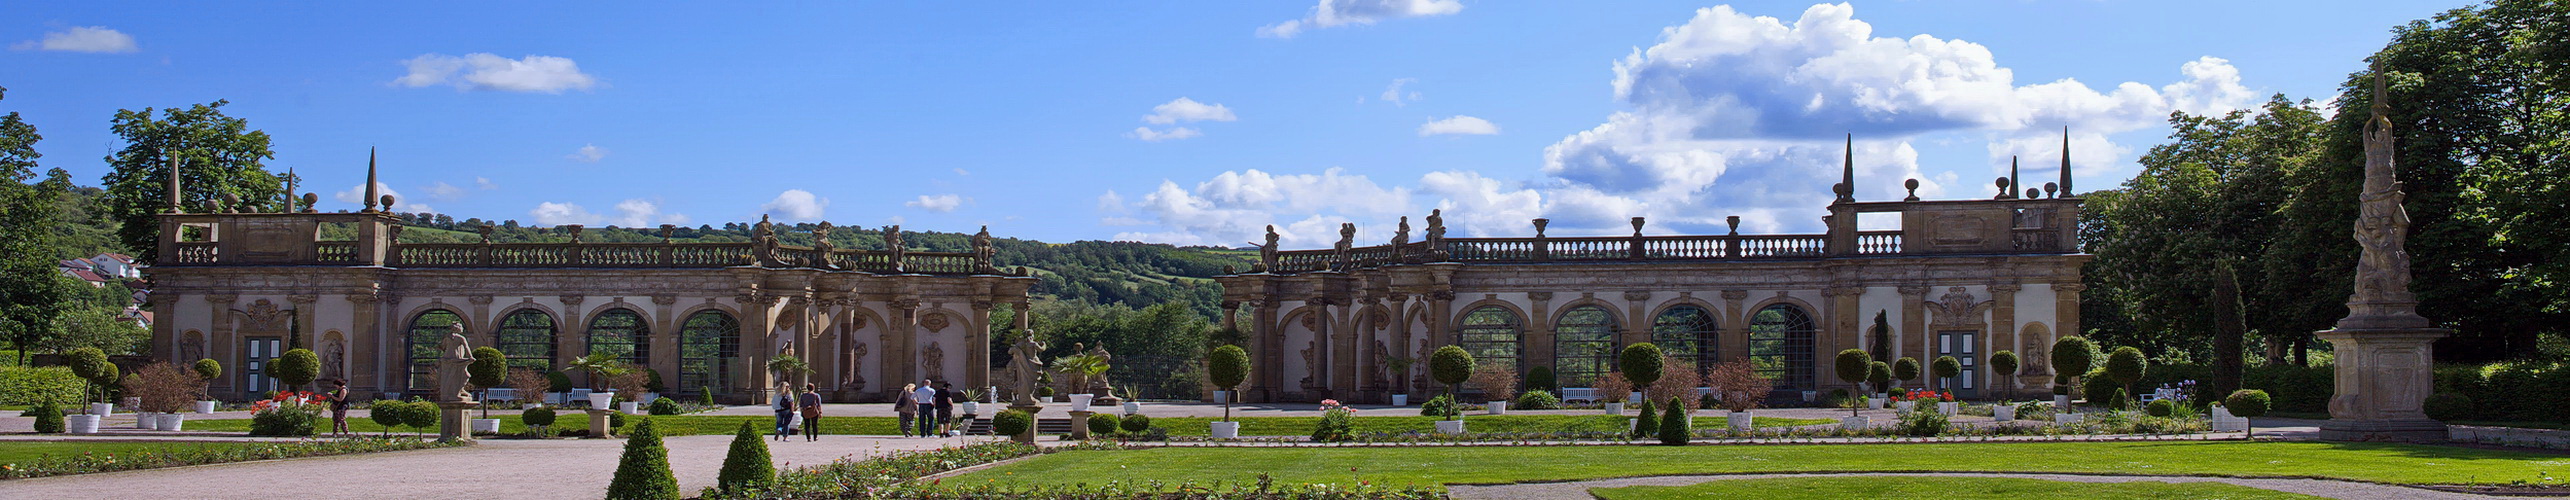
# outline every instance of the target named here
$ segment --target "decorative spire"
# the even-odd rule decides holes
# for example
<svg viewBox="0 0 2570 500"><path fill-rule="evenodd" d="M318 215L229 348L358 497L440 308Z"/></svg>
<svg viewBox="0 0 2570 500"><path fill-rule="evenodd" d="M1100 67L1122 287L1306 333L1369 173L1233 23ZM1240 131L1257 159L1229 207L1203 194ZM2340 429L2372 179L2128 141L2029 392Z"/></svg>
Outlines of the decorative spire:
<svg viewBox="0 0 2570 500"><path fill-rule="evenodd" d="M284 210L280 213L292 213L296 212L295 187L296 179L293 167L289 167L289 172L282 178L284 189L283 195L284 201Z"/></svg>
<svg viewBox="0 0 2570 500"><path fill-rule="evenodd" d="M370 146L368 167L364 189L364 212L377 212L377 201L379 194L377 179L377 171L375 149Z"/></svg>
<svg viewBox="0 0 2570 500"><path fill-rule="evenodd" d="M2069 127L2065 126L2061 151L2061 161L2059 171L2059 196L2074 196L2072 184L2072 171L2070 157L2070 140Z"/></svg>
<svg viewBox="0 0 2570 500"><path fill-rule="evenodd" d="M169 213L183 213L183 203L181 188L181 175L179 169L181 163L175 155L167 155L165 159L168 175L166 186L166 208Z"/></svg>
<svg viewBox="0 0 2570 500"><path fill-rule="evenodd" d="M2007 193L2007 198L2019 198L2018 192L2021 186L2018 157L2012 155L2011 162L2011 167L2007 182L2008 186Z"/></svg>
<svg viewBox="0 0 2570 500"><path fill-rule="evenodd" d="M1843 159L1842 182L1835 189L1839 202L1855 202L1853 195L1854 191L1853 183L1854 177L1854 171L1852 155L1852 132L1847 136Z"/></svg>

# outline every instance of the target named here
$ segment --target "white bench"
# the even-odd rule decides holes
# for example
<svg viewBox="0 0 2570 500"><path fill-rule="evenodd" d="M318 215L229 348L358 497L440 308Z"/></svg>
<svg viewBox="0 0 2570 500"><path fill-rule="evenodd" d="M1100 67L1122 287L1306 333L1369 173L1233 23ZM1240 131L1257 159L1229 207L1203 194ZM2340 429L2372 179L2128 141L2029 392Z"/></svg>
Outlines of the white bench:
<svg viewBox="0 0 2570 500"><path fill-rule="evenodd" d="M1562 402L1567 403L1576 401L1581 402L1594 403L1598 401L1597 392L1594 388L1565 387L1561 389L1560 398Z"/></svg>
<svg viewBox="0 0 2570 500"><path fill-rule="evenodd" d="M513 401L517 400L514 389L510 388L491 388L485 390L484 399L494 401Z"/></svg>

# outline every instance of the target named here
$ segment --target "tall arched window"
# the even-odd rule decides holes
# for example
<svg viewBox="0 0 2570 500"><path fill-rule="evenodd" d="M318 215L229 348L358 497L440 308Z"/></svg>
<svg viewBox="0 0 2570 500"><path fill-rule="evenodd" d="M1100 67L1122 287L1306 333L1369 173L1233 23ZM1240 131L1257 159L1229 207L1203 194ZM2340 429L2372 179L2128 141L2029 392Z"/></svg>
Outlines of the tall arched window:
<svg viewBox="0 0 2570 500"><path fill-rule="evenodd" d="M717 310L706 310L690 315L681 326L678 386L682 394L700 394L708 388L716 392L724 392L728 387L731 366L739 356L740 342L740 325L732 316Z"/></svg>
<svg viewBox="0 0 2570 500"><path fill-rule="evenodd" d="M1468 312L1459 323L1457 345L1473 355L1477 364L1515 367L1519 366L1518 354L1522 323L1517 315L1506 308L1495 306L1484 306Z"/></svg>
<svg viewBox="0 0 2570 500"><path fill-rule="evenodd" d="M617 308L602 313L590 321L586 337L589 354L607 353L626 363L637 366L649 367L650 327L641 315L629 309Z"/></svg>
<svg viewBox="0 0 2570 500"><path fill-rule="evenodd" d="M507 356L509 366L545 372L553 370L558 348L555 340L557 331L554 319L543 311L531 308L518 310L504 317L499 326L496 347Z"/></svg>
<svg viewBox="0 0 2570 500"><path fill-rule="evenodd" d="M1554 369L1558 385L1565 387L1585 387L1608 371L1613 361L1618 322L1612 313L1600 306L1583 305L1566 310L1555 324L1555 350Z"/></svg>
<svg viewBox="0 0 2570 500"><path fill-rule="evenodd" d="M1696 305L1682 304L1667 308L1653 318L1652 342L1673 358L1690 361L1696 365L1699 374L1707 372L1715 365L1721 362L1719 350L1719 322L1710 311Z"/></svg>
<svg viewBox="0 0 2570 500"><path fill-rule="evenodd" d="M421 313L412 320L405 338L408 370L407 389L422 391L434 391L436 387L431 377L439 355L438 349L441 342L450 332L450 327L462 320L459 314L443 309L433 309Z"/></svg>
<svg viewBox="0 0 2570 500"><path fill-rule="evenodd" d="M1788 304L1773 304L1757 311L1750 324L1749 347L1749 359L1760 373L1773 382L1778 389L1810 390L1815 388L1814 373L1814 350L1815 326L1809 315L1798 307Z"/></svg>

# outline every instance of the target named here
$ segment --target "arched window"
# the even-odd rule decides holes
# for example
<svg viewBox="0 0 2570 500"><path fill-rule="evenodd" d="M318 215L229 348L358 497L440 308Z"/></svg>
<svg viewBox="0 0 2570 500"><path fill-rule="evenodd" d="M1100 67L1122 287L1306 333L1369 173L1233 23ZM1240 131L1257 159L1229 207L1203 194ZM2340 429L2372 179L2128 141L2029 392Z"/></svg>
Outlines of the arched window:
<svg viewBox="0 0 2570 500"><path fill-rule="evenodd" d="M1690 361L1695 364L1700 375L1707 372L1720 362L1718 321L1710 311L1696 305L1682 304L1666 308L1653 319L1652 342L1673 358Z"/></svg>
<svg viewBox="0 0 2570 500"><path fill-rule="evenodd" d="M1522 322L1518 316L1506 308L1495 306L1484 306L1468 312L1459 323L1457 345L1474 355L1477 364L1485 365L1506 363L1499 366L1517 367Z"/></svg>
<svg viewBox="0 0 2570 500"><path fill-rule="evenodd" d="M602 313L591 320L587 333L588 353L606 353L631 365L649 367L650 328L641 315L629 309L617 308Z"/></svg>
<svg viewBox="0 0 2570 500"><path fill-rule="evenodd" d="M450 327L462 320L458 314L444 309L433 309L418 314L411 322L405 339L408 370L407 389L433 392L436 388L432 376L439 354L438 349L441 342L450 332Z"/></svg>
<svg viewBox="0 0 2570 500"><path fill-rule="evenodd" d="M1613 361L1618 323L1614 315L1604 308L1593 305L1583 305L1566 310L1555 324L1555 351L1554 368L1558 385L1565 387L1585 387L1607 372Z"/></svg>
<svg viewBox="0 0 2570 500"><path fill-rule="evenodd" d="M1772 381L1778 389L1805 390L1814 389L1814 350L1815 326L1809 315L1799 308L1789 304L1774 304L1758 310L1750 323L1749 346L1749 358L1760 374Z"/></svg>
<svg viewBox="0 0 2570 500"><path fill-rule="evenodd" d="M507 356L509 366L547 372L554 369L554 361L558 352L554 319L543 311L531 308L518 310L504 317L499 326L496 347Z"/></svg>
<svg viewBox="0 0 2570 500"><path fill-rule="evenodd" d="M731 366L739 356L740 342L740 324L731 316L720 311L706 310L690 315L682 325L680 335L680 361L678 386L682 394L701 394L708 388L716 392L726 392Z"/></svg>

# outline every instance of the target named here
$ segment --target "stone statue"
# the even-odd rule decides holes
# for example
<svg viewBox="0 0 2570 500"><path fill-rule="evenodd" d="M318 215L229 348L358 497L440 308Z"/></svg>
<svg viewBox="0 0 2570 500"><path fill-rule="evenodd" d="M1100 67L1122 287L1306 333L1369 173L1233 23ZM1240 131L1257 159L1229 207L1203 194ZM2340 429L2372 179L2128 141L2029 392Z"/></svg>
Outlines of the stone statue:
<svg viewBox="0 0 2570 500"><path fill-rule="evenodd" d="M985 224L971 239L971 248L977 262L979 272L988 272L996 269L994 263L995 253L992 238Z"/></svg>
<svg viewBox="0 0 2570 500"><path fill-rule="evenodd" d="M2417 300L2408 288L2410 272L2405 242L2409 221L2401 204L2405 196L2396 175L2394 138L2383 77L2388 71L2378 63L2374 68L2372 116L2364 127L2365 177L2353 236L2361 246L2347 316L2338 321L2334 329L2317 332L2316 337L2332 344L2339 361L2333 376L2337 390L2327 404L2331 418L2319 425L2319 437L2324 440L2397 441L2443 441L2448 435L2445 425L2424 414L2423 401L2435 390L2431 372L2434 341L2452 334L2450 329L2436 328L2416 311Z"/></svg>
<svg viewBox="0 0 2570 500"><path fill-rule="evenodd" d="M2413 328L2430 326L2426 320L2415 313L2416 299L2407 287L2411 278L2409 258L2405 251L2406 233L2410 223L2402 205L2405 195L2396 175L2392 123L2385 115L2388 100L2383 96L2383 81L2377 76L2372 105L2373 115L2363 131L2366 176L2360 196L2360 212L2354 226L2354 237L2360 245L2361 252L2356 268L2355 289L2347 303L2351 313L2339 323L2339 328Z"/></svg>
<svg viewBox="0 0 2570 500"><path fill-rule="evenodd" d="M852 388L860 388L864 386L866 381L862 374L862 365L864 357L869 353L869 347L868 343L859 342L852 348L847 369L842 386Z"/></svg>
<svg viewBox="0 0 2570 500"><path fill-rule="evenodd" d="M1340 230L1341 237L1333 246L1334 257L1341 269L1354 268L1354 257L1352 252L1356 229L1354 223L1343 223Z"/></svg>
<svg viewBox="0 0 2570 500"><path fill-rule="evenodd" d="M834 249L834 245L829 238L829 234L833 227L831 223L823 221L814 229L814 261L808 266L818 269L833 269L833 264L831 259Z"/></svg>
<svg viewBox="0 0 2570 500"><path fill-rule="evenodd" d="M335 379L346 377L345 364L346 350L344 341L337 338L331 338L324 341L320 355L323 362L322 376L326 378Z"/></svg>
<svg viewBox="0 0 2570 500"><path fill-rule="evenodd" d="M1038 358L1046 347L1034 338L1033 330L1022 330L1020 338L1010 352L1011 359L1010 363L1015 373L1015 396L1013 400L1013 406L1035 406L1039 404L1033 396L1037 377L1044 369L1044 363Z"/></svg>
<svg viewBox="0 0 2570 500"><path fill-rule="evenodd" d="M1395 235L1389 242L1396 247L1402 246L1409 242L1409 235L1411 228L1407 216L1401 216L1398 220Z"/></svg>
<svg viewBox="0 0 2570 500"><path fill-rule="evenodd" d="M1096 358L1101 364L1111 366L1112 355L1104 349L1102 345L1090 348L1086 353ZM1105 373L1101 373L1093 378L1094 382L1091 384L1095 387L1112 389L1112 384Z"/></svg>
<svg viewBox="0 0 2570 500"><path fill-rule="evenodd" d="M1387 347L1385 342L1381 340L1376 340L1367 357L1367 366L1370 366L1373 373L1374 385L1381 386L1389 379L1388 366L1384 358Z"/></svg>
<svg viewBox="0 0 2570 500"><path fill-rule="evenodd" d="M1302 381L1306 387L1314 387L1320 371L1320 363L1317 354L1317 341L1307 341L1307 346L1300 350L1306 370L1306 376Z"/></svg>
<svg viewBox="0 0 2570 500"><path fill-rule="evenodd" d="M901 228L898 224L887 226L883 231L883 237L887 250L890 254L890 267L893 272L904 272L903 258L906 254L906 247L901 235Z"/></svg>
<svg viewBox="0 0 2570 500"><path fill-rule="evenodd" d="M755 256L761 264L770 264L777 263L777 252L778 240L775 234L774 227L767 214L763 214L761 220L752 227L752 238L756 254Z"/></svg>
<svg viewBox="0 0 2570 500"><path fill-rule="evenodd" d="M468 403L474 402L466 385L469 380L467 368L475 359L461 323L456 323L449 326L449 334L440 341L438 368L436 380L438 390L436 394L438 402L453 402Z"/></svg>
<svg viewBox="0 0 2570 500"><path fill-rule="evenodd" d="M927 379L944 380L943 359L945 355L939 342L933 341L921 351L922 365Z"/></svg>
<svg viewBox="0 0 2570 500"><path fill-rule="evenodd" d="M1444 220L1441 213L1441 209L1432 209L1431 214L1425 217L1427 225L1424 234L1424 241L1428 247L1428 251L1433 255L1443 256L1444 241L1447 230L1444 225Z"/></svg>
<svg viewBox="0 0 2570 500"><path fill-rule="evenodd" d="M1259 245L1260 253L1260 262L1263 270L1267 272L1275 272L1278 268L1278 248L1280 236L1273 224L1266 226L1264 243Z"/></svg>

